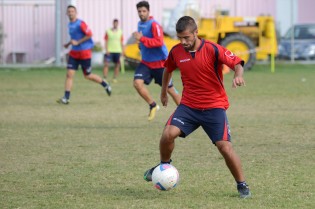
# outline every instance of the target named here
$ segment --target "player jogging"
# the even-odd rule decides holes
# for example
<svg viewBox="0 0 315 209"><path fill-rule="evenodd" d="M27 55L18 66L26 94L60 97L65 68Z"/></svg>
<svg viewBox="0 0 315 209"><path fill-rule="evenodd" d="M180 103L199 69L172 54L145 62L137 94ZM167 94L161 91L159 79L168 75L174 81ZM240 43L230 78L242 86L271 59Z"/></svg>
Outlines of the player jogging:
<svg viewBox="0 0 315 209"><path fill-rule="evenodd" d="M160 157L161 163L171 163L171 155L175 145L175 138L187 136L201 126L222 155L237 184L237 189L241 198L247 198L251 196L249 188L246 183L242 168L240 159L235 152L230 141L230 134L226 111L230 105L223 84L222 63L235 70L232 86L235 88L246 84L243 78L243 61L225 48L215 43L197 38L198 31L197 26L193 18L186 16L179 19L176 25L176 31L180 43L173 47L169 54L165 64L161 93L161 101L164 106L168 105L167 86L173 71L178 68L180 70L183 86L183 94L181 103L167 122L160 140ZM155 167L145 171L144 179L148 181L152 181L152 173Z"/></svg>
<svg viewBox="0 0 315 209"><path fill-rule="evenodd" d="M69 5L67 8L67 14L70 21L68 25L70 37L71 39L68 43L63 46L67 48L72 45L71 51L69 52L69 56L67 66L67 71L65 83L65 93L63 97L56 101L61 104L69 104L70 94L73 82L73 78L76 71L80 65L83 71L84 77L89 80L93 81L102 85L109 96L111 95L111 88L109 84L99 76L91 73L92 69L91 68L91 49L93 48L94 44L92 40L92 32L84 21L77 19L77 11L75 6Z"/></svg>
<svg viewBox="0 0 315 209"><path fill-rule="evenodd" d="M103 74L105 79L107 78L109 67L109 63L112 61L114 64L114 71L113 82L117 84L117 78L119 74L120 62L120 57L123 52L123 36L122 31L118 26L118 20L114 18L113 23L113 27L107 30L104 37L105 41L105 46L106 52L104 56L104 63Z"/></svg>
<svg viewBox="0 0 315 209"><path fill-rule="evenodd" d="M163 39L163 32L162 28L149 14L150 9L148 1L141 1L136 5L138 13L140 20L138 23L138 31L133 33L134 38L138 41L141 53L142 58L141 62L137 68L134 75L134 86L139 94L149 105L150 110L148 120L150 121L154 119L156 112L159 108L159 107L153 99L144 84L149 85L153 78L157 84L162 85L162 80L164 68L164 63L167 57L168 52ZM181 97L176 91L173 85L172 80L168 85L167 91L172 97L176 104L179 105Z"/></svg>

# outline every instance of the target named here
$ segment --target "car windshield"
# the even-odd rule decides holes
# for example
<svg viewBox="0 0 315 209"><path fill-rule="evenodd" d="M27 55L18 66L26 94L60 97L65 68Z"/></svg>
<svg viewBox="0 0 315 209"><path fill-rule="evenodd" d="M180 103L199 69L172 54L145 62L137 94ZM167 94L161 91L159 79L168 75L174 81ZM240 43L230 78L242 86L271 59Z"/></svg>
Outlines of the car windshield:
<svg viewBox="0 0 315 209"><path fill-rule="evenodd" d="M315 39L315 25L299 25L294 27L294 39ZM286 39L291 39L292 28L290 28L287 32L284 37Z"/></svg>

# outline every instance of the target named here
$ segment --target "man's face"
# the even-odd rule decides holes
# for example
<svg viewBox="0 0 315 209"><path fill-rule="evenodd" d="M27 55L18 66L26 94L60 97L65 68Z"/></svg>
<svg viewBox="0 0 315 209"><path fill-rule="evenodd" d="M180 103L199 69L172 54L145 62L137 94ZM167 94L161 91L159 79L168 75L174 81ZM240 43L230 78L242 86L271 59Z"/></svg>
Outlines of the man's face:
<svg viewBox="0 0 315 209"><path fill-rule="evenodd" d="M114 21L113 23L113 27L116 28L118 27L118 21Z"/></svg>
<svg viewBox="0 0 315 209"><path fill-rule="evenodd" d="M180 42L186 51L193 51L196 43L197 37L197 30L196 30L192 32L191 29L186 29L186 30L180 33L177 33L177 36Z"/></svg>
<svg viewBox="0 0 315 209"><path fill-rule="evenodd" d="M67 9L67 14L71 22L72 21L76 19L76 17L77 13L75 8L70 7L70 8Z"/></svg>
<svg viewBox="0 0 315 209"><path fill-rule="evenodd" d="M148 11L146 7L141 7L137 9L138 13L138 15L141 21L144 22L148 20L149 18L149 9Z"/></svg>

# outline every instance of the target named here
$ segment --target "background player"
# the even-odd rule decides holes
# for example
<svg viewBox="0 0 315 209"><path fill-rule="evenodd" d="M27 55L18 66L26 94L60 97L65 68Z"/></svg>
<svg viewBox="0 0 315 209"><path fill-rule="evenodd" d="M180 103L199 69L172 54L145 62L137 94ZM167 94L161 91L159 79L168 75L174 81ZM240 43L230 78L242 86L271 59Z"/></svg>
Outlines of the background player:
<svg viewBox="0 0 315 209"><path fill-rule="evenodd" d="M142 58L141 62L137 68L134 75L134 86L139 94L149 105L150 110L148 120L153 120L157 111L159 107L158 106L151 96L148 90L143 84L149 85L154 77L155 82L161 86L164 68L164 63L167 57L168 52L163 39L163 32L162 28L149 14L150 9L148 1L141 1L136 5L138 13L140 20L138 23L138 32L133 33L134 38L138 41L141 53ZM178 94L173 86L172 81L169 82L167 90L172 97L177 105L180 103L181 96Z"/></svg>
<svg viewBox="0 0 315 209"><path fill-rule="evenodd" d="M94 44L92 40L92 32L89 28L85 22L77 18L77 11L75 6L69 5L67 8L67 14L70 21L68 25L71 40L63 46L67 48L72 45L71 51L69 52L69 56L67 66L67 71L65 83L65 93L63 97L56 101L61 104L67 104L69 103L71 88L72 88L73 80L76 71L80 64L85 78L100 84L104 87L108 95L111 95L111 88L109 84L99 76L91 73L92 69L91 68L91 50Z"/></svg>
<svg viewBox="0 0 315 209"><path fill-rule="evenodd" d="M105 79L107 78L110 60L114 63L114 71L113 82L115 83L117 82L117 78L119 74L120 62L120 57L123 52L123 36L122 31L118 26L118 20L114 18L113 23L113 27L107 30L104 37L105 41L105 46L106 52L104 56L104 65L103 74Z"/></svg>
<svg viewBox="0 0 315 209"><path fill-rule="evenodd" d="M161 94L161 101L164 106L168 104L167 87L173 71L178 68L180 71L182 80L184 87L181 103L167 122L160 141L160 155L161 163L171 163L171 155L175 145L175 138L179 137L185 137L201 126L211 140L216 146L224 158L227 166L232 174L237 184L237 189L241 198L246 198L251 196L248 185L246 184L240 161L230 142L230 134L226 111L229 106L228 99L223 84L222 63L235 70L233 81L233 87L242 86L246 84L243 78L243 67L244 61L237 57L231 52L219 45L199 38L197 37L198 31L197 26L193 18L185 16L178 20L176 26L176 30L180 43L173 47L165 64ZM154 167L145 172L144 179L148 181L152 181L152 174Z"/></svg>

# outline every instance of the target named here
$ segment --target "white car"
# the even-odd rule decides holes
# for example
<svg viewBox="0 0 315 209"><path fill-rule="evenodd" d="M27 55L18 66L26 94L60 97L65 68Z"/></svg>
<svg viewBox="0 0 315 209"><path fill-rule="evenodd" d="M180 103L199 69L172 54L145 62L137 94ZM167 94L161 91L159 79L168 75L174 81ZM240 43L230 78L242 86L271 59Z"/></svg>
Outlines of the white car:
<svg viewBox="0 0 315 209"><path fill-rule="evenodd" d="M314 60L315 58L315 24L298 24L294 26L294 59L299 60ZM291 59L291 42L292 28L290 28L287 32L283 38L282 37L278 46L278 52L279 50L278 57L280 59Z"/></svg>

